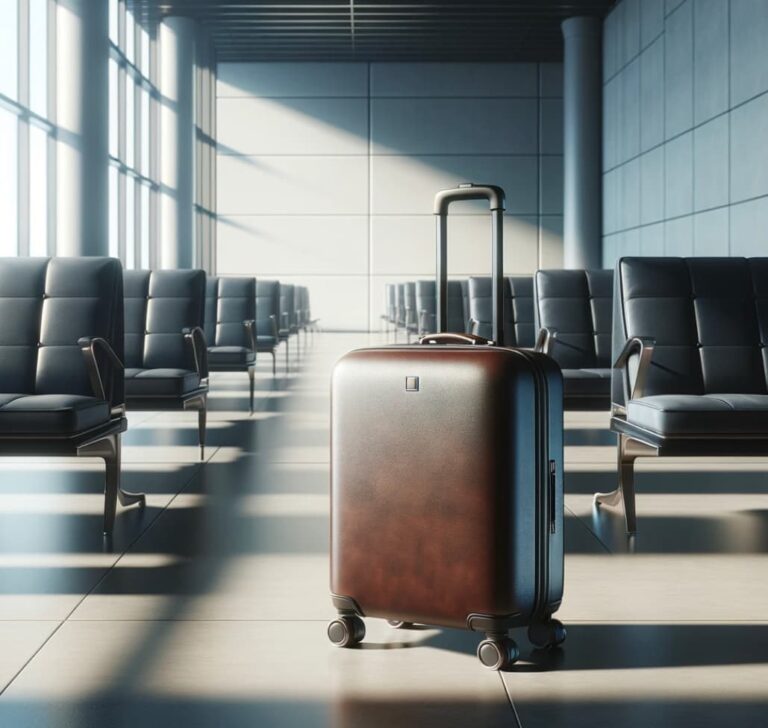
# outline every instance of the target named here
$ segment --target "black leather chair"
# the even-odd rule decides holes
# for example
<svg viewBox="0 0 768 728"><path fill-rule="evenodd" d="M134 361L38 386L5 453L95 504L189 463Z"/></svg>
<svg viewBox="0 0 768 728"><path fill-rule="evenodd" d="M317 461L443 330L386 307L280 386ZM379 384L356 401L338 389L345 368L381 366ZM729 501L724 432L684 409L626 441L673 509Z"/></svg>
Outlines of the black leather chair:
<svg viewBox="0 0 768 728"><path fill-rule="evenodd" d="M615 360L612 384L613 398L611 429L618 433L619 487L611 493L595 495L596 504L617 505L623 501L628 533L636 532L634 460L643 456L764 456L768 449L768 258L625 258L619 260L615 276L613 344Z"/></svg>
<svg viewBox="0 0 768 728"><path fill-rule="evenodd" d="M121 462L121 433L126 430L123 365L123 286L121 265L115 258L0 258L0 401L0 455L24 455L97 457L104 460L106 468L104 533L112 533L118 498L122 505L145 504L145 496L122 491L120 484Z"/></svg>
<svg viewBox="0 0 768 728"><path fill-rule="evenodd" d="M256 283L256 303L255 307L256 321L256 347L257 351L271 354L273 365L273 375L276 374L276 357L275 350L279 344L278 321L280 317L280 285L278 281L258 279ZM286 351L286 370L288 361Z"/></svg>
<svg viewBox="0 0 768 728"><path fill-rule="evenodd" d="M405 323L405 331L408 342L412 334L418 333L419 326L418 319L419 316L416 304L416 282L412 281L404 282L404 301Z"/></svg>
<svg viewBox="0 0 768 728"><path fill-rule="evenodd" d="M586 411L609 410L611 402L611 338L613 270L539 270L534 277L535 309L536 328L538 332L537 348L555 359L562 370L564 381L564 409Z"/></svg>
<svg viewBox="0 0 768 728"><path fill-rule="evenodd" d="M531 276L512 276L504 278L504 329L505 341L502 345L525 348L533 348L535 344L533 302L533 285ZM492 290L490 277L470 277L469 282L469 313L472 333L487 338L491 337Z"/></svg>
<svg viewBox="0 0 768 728"><path fill-rule="evenodd" d="M434 280L416 281L416 306L419 313L419 335L436 332L436 284ZM455 280L449 280L447 284L447 332L465 333L467 328L462 287L463 281Z"/></svg>
<svg viewBox="0 0 768 728"><path fill-rule="evenodd" d="M394 323L394 309L395 299L394 284L388 283L384 283L384 310L380 317L384 327L384 333L388 335L390 327L390 325Z"/></svg>
<svg viewBox="0 0 768 728"><path fill-rule="evenodd" d="M395 283L395 328L394 332L396 341L400 329L406 329L405 289L405 283Z"/></svg>
<svg viewBox="0 0 768 728"><path fill-rule="evenodd" d="M462 294L463 311L464 319L464 330L467 334L472 332L472 326L470 321L469 304L469 279L462 279L460 282Z"/></svg>
<svg viewBox="0 0 768 728"><path fill-rule="evenodd" d="M206 285L206 276L203 270L131 270L124 272L125 317L125 377L126 405L129 410L168 410L193 409L198 411L198 428L201 460L204 456L208 378L207 349L203 328Z"/></svg>
<svg viewBox="0 0 768 728"><path fill-rule="evenodd" d="M278 340L285 343L286 361L286 373L289 368L289 341L290 337L293 332L292 328L293 322L294 288L294 284L288 284L280 283L280 315L278 319Z"/></svg>
<svg viewBox="0 0 768 728"><path fill-rule="evenodd" d="M205 324L204 328L208 345L208 372L247 372L249 379L249 411L253 414L255 369L257 346L255 324L256 290L256 279L246 277L215 277L209 276L207 280Z"/></svg>

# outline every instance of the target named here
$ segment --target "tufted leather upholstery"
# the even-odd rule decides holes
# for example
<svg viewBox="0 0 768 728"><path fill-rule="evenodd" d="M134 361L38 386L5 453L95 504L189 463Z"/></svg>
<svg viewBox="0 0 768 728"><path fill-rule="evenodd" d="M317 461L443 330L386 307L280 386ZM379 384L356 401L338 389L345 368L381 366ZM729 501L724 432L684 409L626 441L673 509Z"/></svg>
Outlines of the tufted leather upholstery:
<svg viewBox="0 0 768 728"><path fill-rule="evenodd" d="M765 414L768 409L768 354L765 348L768 337L768 258L623 258L617 265L615 310L614 314L615 350L617 355L628 337L639 336L655 338L656 343L642 398L628 403L627 421L657 432L680 434L711 433L766 433ZM615 402L625 405L621 378L614 374L613 393Z"/></svg>
<svg viewBox="0 0 768 728"><path fill-rule="evenodd" d="M419 321L423 327L423 333L436 332L436 284L434 280L416 281L416 307L419 314ZM462 288L463 281L449 280L447 286L447 314L446 331L462 334L466 329L466 321Z"/></svg>
<svg viewBox="0 0 768 728"><path fill-rule="evenodd" d="M525 276L504 277L504 346L533 347L535 342L533 307L533 286L531 277ZM490 277L470 277L469 282L469 317L478 322L475 333L486 338L491 338L491 321L492 293Z"/></svg>
<svg viewBox="0 0 768 728"><path fill-rule="evenodd" d="M161 396L175 397L201 387L192 354L183 334L183 329L203 326L206 285L206 274L200 270L167 270L155 271L131 270L124 273L125 295L126 391L127 397ZM151 374L145 370L160 370Z"/></svg>
<svg viewBox="0 0 768 728"><path fill-rule="evenodd" d="M119 357L123 357L123 326L122 271L120 263L113 258L8 258L0 260L0 388L0 432L22 434L72 434L108 422L111 408L124 403L123 373L105 357L98 358L108 402L95 397L78 339L85 336L104 338Z"/></svg>
<svg viewBox="0 0 768 728"><path fill-rule="evenodd" d="M551 342L549 354L557 361L563 370L565 396L587 396L604 399L604 406L608 408L610 401L611 379L611 317L613 282L613 270L539 270L534 278L536 329L544 327L556 332L556 338Z"/></svg>
<svg viewBox="0 0 768 728"><path fill-rule="evenodd" d="M269 316L275 316L275 322L279 322L280 306L280 285L278 281L258 279L256 283L256 301L255 312L257 343L257 351L271 351L278 343L274 335L273 323Z"/></svg>
<svg viewBox="0 0 768 728"><path fill-rule="evenodd" d="M212 277L207 278L205 331L208 344L208 360L210 369L240 367L245 367L255 361L255 354L244 321L255 321L256 291L256 282L254 278L226 277Z"/></svg>

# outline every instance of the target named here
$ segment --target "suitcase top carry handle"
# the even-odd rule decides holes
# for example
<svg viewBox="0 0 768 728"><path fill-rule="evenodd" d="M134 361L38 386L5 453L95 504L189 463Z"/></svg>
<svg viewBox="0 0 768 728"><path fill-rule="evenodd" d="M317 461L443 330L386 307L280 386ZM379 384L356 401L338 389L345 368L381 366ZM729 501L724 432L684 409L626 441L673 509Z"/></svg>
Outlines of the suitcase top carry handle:
<svg viewBox="0 0 768 728"><path fill-rule="evenodd" d="M482 337L472 334L452 333L437 333L425 335L419 338L418 343L426 345L429 344L459 344L482 345L486 345L494 343Z"/></svg>
<svg viewBox="0 0 768 728"><path fill-rule="evenodd" d="M492 221L491 255L492 259L491 274L492 283L491 334L492 340L502 347L505 343L503 325L503 218L505 204L505 195L503 189L494 185L477 185L470 183L464 183L455 188L438 192L435 199L434 210L437 223L437 281L436 326L438 333L445 332L447 323L447 216L449 204L465 200L488 199Z"/></svg>

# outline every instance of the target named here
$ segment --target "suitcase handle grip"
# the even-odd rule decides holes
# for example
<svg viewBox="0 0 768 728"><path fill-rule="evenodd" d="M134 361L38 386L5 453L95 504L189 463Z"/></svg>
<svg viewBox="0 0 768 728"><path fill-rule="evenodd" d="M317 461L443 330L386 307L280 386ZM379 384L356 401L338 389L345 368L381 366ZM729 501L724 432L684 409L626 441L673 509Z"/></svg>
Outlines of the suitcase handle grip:
<svg viewBox="0 0 768 728"><path fill-rule="evenodd" d="M486 338L471 334L438 332L420 337L418 341L419 344L458 344L481 345L488 345L494 343Z"/></svg>
<svg viewBox="0 0 768 728"><path fill-rule="evenodd" d="M437 223L437 247L436 256L437 268L436 327L439 332L445 332L447 325L447 290L448 276L447 253L447 213L451 203L464 200L488 200L491 217L491 279L492 283L491 322L492 339L502 347L505 343L503 315L503 216L505 205L505 198L503 189L495 185L463 183L456 188L441 191L436 194L434 209Z"/></svg>

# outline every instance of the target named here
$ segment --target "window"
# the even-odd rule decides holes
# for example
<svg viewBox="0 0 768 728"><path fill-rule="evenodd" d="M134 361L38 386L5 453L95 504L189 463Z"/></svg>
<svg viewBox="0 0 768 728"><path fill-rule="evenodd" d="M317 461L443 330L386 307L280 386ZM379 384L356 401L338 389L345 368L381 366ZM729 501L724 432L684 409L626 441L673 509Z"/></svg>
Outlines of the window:
<svg viewBox="0 0 768 728"><path fill-rule="evenodd" d="M110 172L109 177L110 252L121 258L126 268L151 267L156 257L157 219L155 212L159 187L157 151L159 93L157 89L156 28L142 26L126 6L125 0L110 0L109 135Z"/></svg>
<svg viewBox="0 0 768 728"><path fill-rule="evenodd" d="M46 255L55 249L53 237L55 207L51 202L55 166L54 128L52 114L51 68L55 53L55 36L51 31L55 10L55 0L0 0L0 141L0 218L3 222L3 233L0 240L0 255Z"/></svg>

